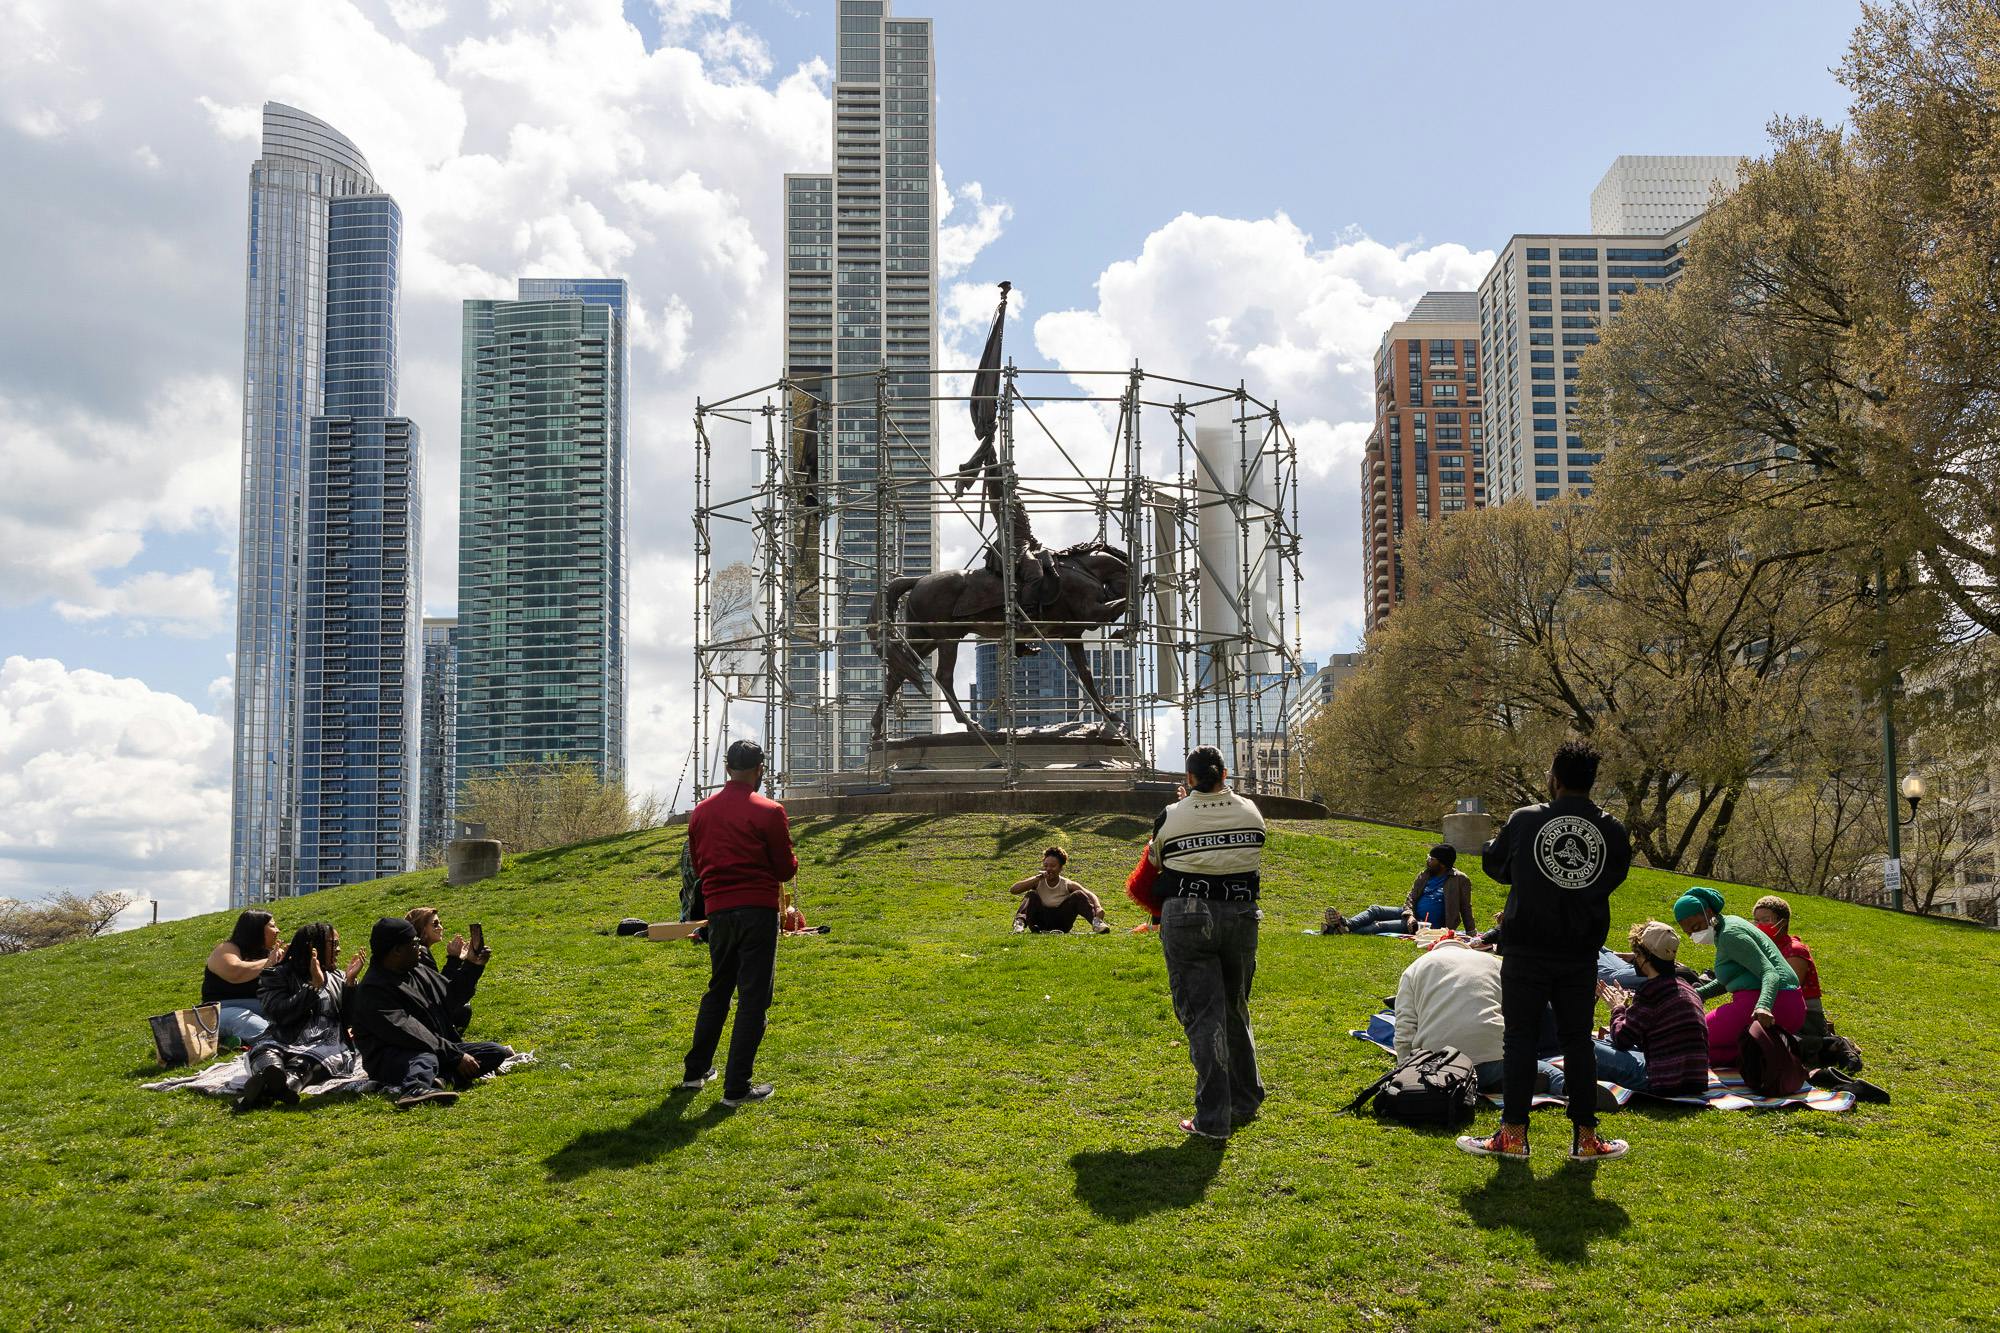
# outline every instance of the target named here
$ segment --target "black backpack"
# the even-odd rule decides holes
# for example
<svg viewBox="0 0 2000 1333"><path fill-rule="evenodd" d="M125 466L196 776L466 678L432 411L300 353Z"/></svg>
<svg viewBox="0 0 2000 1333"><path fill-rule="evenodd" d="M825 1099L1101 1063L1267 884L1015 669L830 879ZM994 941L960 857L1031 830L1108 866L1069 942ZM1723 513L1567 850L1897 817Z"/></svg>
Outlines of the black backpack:
<svg viewBox="0 0 2000 1333"><path fill-rule="evenodd" d="M1372 1097L1378 1113L1413 1125L1456 1126L1471 1121L1478 1101L1477 1075L1471 1059L1456 1049L1447 1047L1438 1051L1418 1051L1359 1093L1346 1110L1356 1111Z"/></svg>

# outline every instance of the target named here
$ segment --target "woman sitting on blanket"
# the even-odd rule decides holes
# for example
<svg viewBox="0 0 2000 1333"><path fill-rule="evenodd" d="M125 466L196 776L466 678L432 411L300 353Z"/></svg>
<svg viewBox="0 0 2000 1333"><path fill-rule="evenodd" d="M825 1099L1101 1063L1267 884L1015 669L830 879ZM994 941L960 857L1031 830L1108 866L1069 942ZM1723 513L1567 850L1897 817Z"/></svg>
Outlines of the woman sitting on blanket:
<svg viewBox="0 0 2000 1333"><path fill-rule="evenodd" d="M259 993L268 1026L249 1053L250 1077L234 1104L237 1111L249 1111L278 1098L295 1105L302 1091L311 1085L359 1073L359 1059L346 1037L345 994L366 961L366 950L358 952L342 971L339 966L339 933L327 922L314 922L297 930L281 964L263 972Z"/></svg>
<svg viewBox="0 0 2000 1333"><path fill-rule="evenodd" d="M1631 957L1642 980L1635 992L1601 980L1598 991L1611 1010L1608 1038L1596 1041L1597 1071L1601 1080L1662 1097L1703 1092L1708 1085L1708 1038L1703 1005L1693 986L1676 974L1678 935L1666 923L1651 921L1630 928Z"/></svg>
<svg viewBox="0 0 2000 1333"><path fill-rule="evenodd" d="M248 1044L262 1033L267 1023L259 1000L259 981L265 969L282 961L284 950L278 947L280 932L270 911L252 910L241 912L229 937L215 945L205 963L200 1002L219 1004L218 1035L226 1042Z"/></svg>
<svg viewBox="0 0 2000 1333"><path fill-rule="evenodd" d="M1706 1018L1710 1066L1734 1069L1739 1063L1741 1041L1754 1020L1797 1035L1804 1025L1806 1007L1798 976L1771 939L1744 918L1723 914L1724 897L1713 888L1697 885L1675 902L1674 911L1680 928L1695 942L1716 947L1715 977L1696 992L1704 1001L1727 992L1730 1001L1709 1013Z"/></svg>
<svg viewBox="0 0 2000 1333"><path fill-rule="evenodd" d="M1369 907L1349 918L1329 909L1325 921L1326 933L1410 935L1425 926L1475 931L1469 877L1455 869L1456 849L1448 844L1439 844L1431 849L1424 871L1417 875L1405 903L1400 907L1384 905Z"/></svg>

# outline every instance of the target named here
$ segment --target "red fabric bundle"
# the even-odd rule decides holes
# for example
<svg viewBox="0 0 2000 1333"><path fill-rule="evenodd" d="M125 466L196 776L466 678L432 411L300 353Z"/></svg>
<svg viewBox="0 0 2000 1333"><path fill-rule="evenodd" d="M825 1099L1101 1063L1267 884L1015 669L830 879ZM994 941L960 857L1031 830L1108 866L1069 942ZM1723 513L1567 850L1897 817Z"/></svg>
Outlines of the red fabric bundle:
<svg viewBox="0 0 2000 1333"><path fill-rule="evenodd" d="M1137 864L1128 876L1125 887L1128 898L1156 919L1162 911L1162 901L1156 890L1160 871L1150 858L1151 843L1149 841Z"/></svg>

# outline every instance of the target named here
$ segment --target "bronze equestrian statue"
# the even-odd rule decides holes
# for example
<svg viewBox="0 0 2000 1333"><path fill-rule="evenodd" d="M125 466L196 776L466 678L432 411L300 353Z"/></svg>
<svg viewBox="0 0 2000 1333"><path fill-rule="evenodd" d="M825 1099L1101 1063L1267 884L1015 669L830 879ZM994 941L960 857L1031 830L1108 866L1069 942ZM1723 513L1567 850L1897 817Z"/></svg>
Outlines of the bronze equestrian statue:
<svg viewBox="0 0 2000 1333"><path fill-rule="evenodd" d="M1005 639L1007 613L998 531L1010 533L1016 557L1017 653L1037 652L1042 642L1063 644L1080 685L1115 731L1124 732L1125 724L1100 695L1080 639L1088 631L1117 623L1127 612L1131 574L1128 554L1102 541L1085 542L1059 551L1046 551L1035 539L1025 511L1007 500L994 445L1000 388L1001 342L1009 283L1001 283L1001 299L973 387L970 406L979 448L957 474L957 494L980 478L997 530L982 567L892 578L878 596L871 632L885 667L885 691L873 717L873 736L880 741L888 708L903 685L922 681L924 659L936 655L935 674L955 719L969 731L976 730L955 696L954 675L960 640L969 635L994 640Z"/></svg>

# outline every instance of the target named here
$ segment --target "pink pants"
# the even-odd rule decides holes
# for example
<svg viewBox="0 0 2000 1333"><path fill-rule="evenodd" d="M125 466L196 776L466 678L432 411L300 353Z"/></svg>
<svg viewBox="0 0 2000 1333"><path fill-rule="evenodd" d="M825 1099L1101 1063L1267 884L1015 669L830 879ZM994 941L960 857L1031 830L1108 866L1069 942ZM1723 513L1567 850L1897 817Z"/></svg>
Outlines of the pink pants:
<svg viewBox="0 0 2000 1333"><path fill-rule="evenodd" d="M1740 1044L1756 1010L1759 990L1747 989L1733 992L1728 1002L1708 1012L1706 1019L1710 1066L1734 1068L1739 1065ZM1806 1006L1802 991L1792 989L1778 992L1773 1002L1772 1011L1779 1028L1796 1035L1804 1025Z"/></svg>

